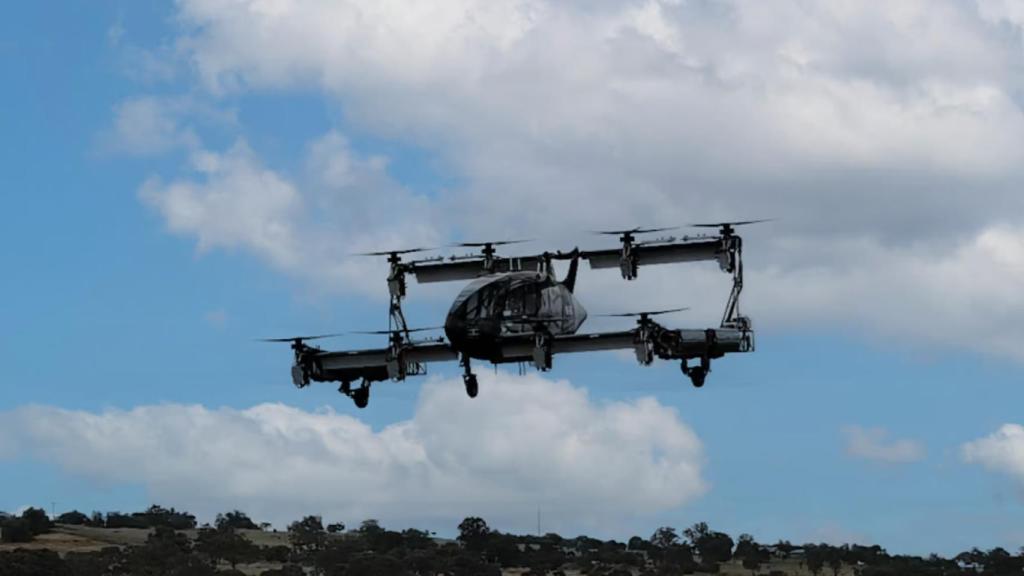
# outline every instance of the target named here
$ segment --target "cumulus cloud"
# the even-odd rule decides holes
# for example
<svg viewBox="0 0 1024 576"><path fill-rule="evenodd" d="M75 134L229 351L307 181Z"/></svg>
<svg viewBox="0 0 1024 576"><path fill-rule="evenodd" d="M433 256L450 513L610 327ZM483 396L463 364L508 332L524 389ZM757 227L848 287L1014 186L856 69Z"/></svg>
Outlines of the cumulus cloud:
<svg viewBox="0 0 1024 576"><path fill-rule="evenodd" d="M176 148L196 148L199 144L199 139L193 128L182 123L187 107L182 101L146 96L126 99L115 107L113 124L102 137L102 145L109 150L130 155L145 156L160 154Z"/></svg>
<svg viewBox="0 0 1024 576"><path fill-rule="evenodd" d="M962 457L966 462L980 465L990 470L1006 474L1024 484L1024 426L1016 424L1005 424L991 435L966 443L961 448Z"/></svg>
<svg viewBox="0 0 1024 576"><path fill-rule="evenodd" d="M305 195L299 192L298 184L288 176L265 166L243 139L224 152L198 150L191 156L192 175L166 183L155 176L141 186L139 196L162 214L170 231L196 237L200 251L216 248L242 248L255 253L280 270L311 279L333 289L355 289L378 294L385 274L377 262L352 259L353 254L361 251L437 244L439 237L429 204L395 182L386 172L387 160L380 157L363 158L351 150L342 134L330 132L309 145Z"/></svg>
<svg viewBox="0 0 1024 576"><path fill-rule="evenodd" d="M883 428L864 428L857 426L848 426L843 429L847 453L852 456L863 459L888 463L907 463L922 460L925 456L925 449L919 442L908 439L890 439L888 431Z"/></svg>
<svg viewBox="0 0 1024 576"><path fill-rule="evenodd" d="M1024 198L1016 188L1024 174L1024 120L1014 94L1020 94L1021 12L1005 2L913 1L894 3L689 3L659 0L587 3L540 0L465 0L416 3L359 0L292 2L184 0L178 4L183 29L175 47L192 62L200 86L217 95L266 90L316 90L344 105L347 120L377 137L417 145L435 155L459 183L426 200L388 180L386 159L361 156L335 131L310 144L306 178L277 174L301 190L300 202L319 204L291 221L292 231L317 229L315 215L337 225L323 236L336 246L350 228L379 231L365 245L374 249L448 240L454 235L482 238L535 236L570 247L587 229L780 215L779 223L748 234L749 310L762 325L854 325L885 336L1024 358L1024 311L1019 290L1024 250ZM641 272L660 281L629 287L649 303L679 304L680 287L687 289L686 303L717 311L727 290L713 271ZM622 282L610 274L586 282L596 308L614 309ZM322 269L343 269L337 257L318 254ZM244 245L266 255L267 241L251 238ZM314 276L335 285L349 283L330 273ZM190 233L202 240L217 234L195 226Z"/></svg>
<svg viewBox="0 0 1024 576"><path fill-rule="evenodd" d="M236 506L280 524L305 510L352 522L372 516L394 525L453 525L466 515L479 513L501 529L529 529L537 505L572 523L564 528L610 530L623 518L651 514L688 503L706 491L701 441L673 410L648 397L631 402L597 403L582 389L535 375L481 374L481 395L473 401L465 397L460 381L431 381L424 386L413 417L375 431L356 418L327 409L311 412L279 404L264 404L243 410L177 405L146 406L92 413L41 406L20 408L0 416L0 434L16 439L22 451L55 463L71 473L106 483L142 484L153 499L208 515Z"/></svg>

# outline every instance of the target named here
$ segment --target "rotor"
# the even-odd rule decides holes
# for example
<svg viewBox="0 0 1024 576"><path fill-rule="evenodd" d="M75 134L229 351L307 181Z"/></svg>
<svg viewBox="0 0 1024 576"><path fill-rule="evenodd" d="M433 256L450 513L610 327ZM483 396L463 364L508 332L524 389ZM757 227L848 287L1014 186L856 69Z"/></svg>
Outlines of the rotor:
<svg viewBox="0 0 1024 576"><path fill-rule="evenodd" d="M382 330L377 330L355 331L349 332L349 334L372 335L390 335L392 334L410 332L408 333L418 332L440 330L444 329L443 325L433 327L422 327L402 329Z"/></svg>
<svg viewBox="0 0 1024 576"><path fill-rule="evenodd" d="M512 240L484 241L482 242L460 242L449 245L452 247L480 248L485 260L485 269L491 269L496 252L496 247L500 246L524 243L533 241L533 239L514 239ZM464 259L468 257L453 256L452 260Z"/></svg>
<svg viewBox="0 0 1024 576"><path fill-rule="evenodd" d="M650 311L601 314L596 315L600 317L637 317L639 322L645 322L652 316L662 315L677 312L689 310L689 307L681 307L679 308Z"/></svg>
<svg viewBox="0 0 1024 576"><path fill-rule="evenodd" d="M606 230L592 231L593 234L604 235L611 235L615 236L629 234L629 235L650 233L667 231L671 230L678 229L678 225L673 227L646 228L640 227L636 227L631 229L615 230Z"/></svg>
<svg viewBox="0 0 1024 576"><path fill-rule="evenodd" d="M276 338L263 338L257 339L255 340L261 342L280 343L285 343L290 342L293 349L299 349L303 347L305 341L338 337L342 336L346 333L329 333L331 334L326 334L299 336Z"/></svg>
<svg viewBox="0 0 1024 576"><path fill-rule="evenodd" d="M700 228L718 228L721 236L726 237L734 236L736 227L772 221L774 218L761 219L742 221L738 221L710 223L692 223L688 226Z"/></svg>

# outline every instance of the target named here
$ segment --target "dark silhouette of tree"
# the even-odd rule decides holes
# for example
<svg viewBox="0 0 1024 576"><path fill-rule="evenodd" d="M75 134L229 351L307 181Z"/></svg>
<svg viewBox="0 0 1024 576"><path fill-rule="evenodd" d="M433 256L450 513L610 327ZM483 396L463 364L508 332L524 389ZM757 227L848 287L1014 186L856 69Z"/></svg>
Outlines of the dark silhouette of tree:
<svg viewBox="0 0 1024 576"><path fill-rule="evenodd" d="M826 563L826 554L822 547L818 545L804 545L805 557L805 562L808 569L816 576L820 574Z"/></svg>
<svg viewBox="0 0 1024 576"><path fill-rule="evenodd" d="M731 537L724 533L711 530L706 523L700 522L685 530L684 534L691 545L700 556L702 567L706 569L710 566L729 561L732 557L733 541Z"/></svg>
<svg viewBox="0 0 1024 576"><path fill-rule="evenodd" d="M265 546L260 548L261 555L265 561L270 562L285 563L289 561L291 555L291 551L289 547L282 545L277 545L273 546Z"/></svg>
<svg viewBox="0 0 1024 576"><path fill-rule="evenodd" d="M185 534L167 526L157 526L148 536L145 545L133 548L125 560L125 572L133 576L211 576L216 573L207 561L192 552L191 542Z"/></svg>
<svg viewBox="0 0 1024 576"><path fill-rule="evenodd" d="M12 518L0 523L0 532L2 532L2 537L1 541L5 543L27 543L33 541L34 535L30 527L29 523L20 518Z"/></svg>
<svg viewBox="0 0 1024 576"><path fill-rule="evenodd" d="M326 540L326 534L319 516L310 515L303 518L302 520L291 523L288 527L289 539L294 549L300 553L313 552L322 549Z"/></svg>
<svg viewBox="0 0 1024 576"><path fill-rule="evenodd" d="M222 528L204 528L199 530L195 543L196 551L209 557L215 568L218 561L226 561L234 570L239 563L251 561L258 556L259 549L229 524L224 523Z"/></svg>
<svg viewBox="0 0 1024 576"><path fill-rule="evenodd" d="M70 571L66 563L56 552L49 550L31 550L22 548L10 552L0 553L0 576L78 576Z"/></svg>
<svg viewBox="0 0 1024 576"><path fill-rule="evenodd" d="M351 558L366 551L366 547L361 539L347 538L331 538L326 541L323 549L316 553L313 563L317 573L325 574L340 573L338 568L347 566Z"/></svg>
<svg viewBox="0 0 1024 576"><path fill-rule="evenodd" d="M413 572L406 567L402 562L390 554L368 553L364 553L355 556L350 559L346 573L370 576L413 576Z"/></svg>
<svg viewBox="0 0 1024 576"><path fill-rule="evenodd" d="M326 528L327 532L331 534L336 534L344 532L345 528L345 524L341 522L332 523L327 525Z"/></svg>
<svg viewBox="0 0 1024 576"><path fill-rule="evenodd" d="M45 511L39 508L28 508L20 516L22 521L25 522L32 535L34 536L46 533L50 531L52 524L48 516Z"/></svg>
<svg viewBox="0 0 1024 576"><path fill-rule="evenodd" d="M402 543L402 547L409 550L414 550L431 549L436 546L428 531L410 528L401 532Z"/></svg>
<svg viewBox="0 0 1024 576"><path fill-rule="evenodd" d="M750 534L742 534L737 541L733 557L741 560L743 567L750 570L753 574L759 570L761 566L769 562L770 558L768 550L763 546L757 543Z"/></svg>
<svg viewBox="0 0 1024 576"><path fill-rule="evenodd" d="M680 538L675 528L669 527L661 527L654 532L650 538L651 545L662 550L666 549L679 542Z"/></svg>
<svg viewBox="0 0 1024 576"><path fill-rule="evenodd" d="M77 576L107 576L111 574L112 568L120 564L124 553L118 547L108 547L96 552L69 552L65 554L64 559L70 574Z"/></svg>
<svg viewBox="0 0 1024 576"><path fill-rule="evenodd" d="M107 512L105 520L105 527L110 528L149 528L150 526L144 518L136 514L122 514L118 512Z"/></svg>
<svg viewBox="0 0 1024 576"><path fill-rule="evenodd" d="M518 539L514 536L499 533L493 531L488 535L485 551L485 555L488 561L496 563L503 567L515 567L523 565L524 554L520 549Z"/></svg>
<svg viewBox="0 0 1024 576"><path fill-rule="evenodd" d="M794 546L789 540L780 540L775 544L773 545L774 555L779 558L784 559L788 559L800 547Z"/></svg>
<svg viewBox="0 0 1024 576"><path fill-rule="evenodd" d="M832 571L833 576L838 576L843 564L844 548L829 546L825 550L826 563Z"/></svg>
<svg viewBox="0 0 1024 576"><path fill-rule="evenodd" d="M194 516L186 512L181 512L177 511L173 508L165 508L159 505L154 504L143 512L131 515L142 521L143 525L147 527L156 527L160 526L167 527L178 530L194 529L197 524Z"/></svg>
<svg viewBox="0 0 1024 576"><path fill-rule="evenodd" d="M456 539L463 544L467 549L475 551L483 551L491 534L491 530L487 524L482 518L476 517L467 517L458 526L459 535Z"/></svg>
<svg viewBox="0 0 1024 576"><path fill-rule="evenodd" d="M213 525L218 529L231 528L237 530L258 530L261 528L247 515L237 509L232 511L218 514Z"/></svg>
<svg viewBox="0 0 1024 576"><path fill-rule="evenodd" d="M76 510L63 513L56 518L55 522L60 524L73 525L85 525L90 523L90 518L83 513Z"/></svg>
<svg viewBox="0 0 1024 576"><path fill-rule="evenodd" d="M700 523L684 531L685 542L673 528L660 528L648 540L634 536L627 544L581 536L565 539L555 534L536 536L503 534L492 529L479 517L466 518L459 526L459 544L434 540L429 532L409 528L401 532L383 529L374 519L363 522L358 529L343 536L328 536L319 517L309 516L289 525L288 537L294 546L255 547L241 532L253 522L240 510L218 515L217 528L203 526L193 540L170 525L195 521L188 514L153 506L142 513L98 515L98 522L74 511L61 516L74 523L87 521L101 526L112 518L115 526L123 522L154 524L144 544L91 552L68 552L63 558L47 551L0 552L0 576L239 576L257 559L270 563L273 568L262 573L268 576L440 575L449 576L500 576L502 568L515 568L534 576L561 576L567 573L591 576L674 576L679 574L732 572L723 562L733 557L754 575L783 576L785 568L771 561L770 549L782 559L800 549L808 571L819 576L826 567L832 576L1007 576L1024 574L1024 550L1015 555L1002 548L967 551L950 560L933 554L927 557L890 555L879 546L818 544L797 547L784 540L773 546L760 545L750 534L741 535L734 546L731 538ZM21 527L28 539L33 535L30 526L49 527L45 512L35 508L18 518L3 518L5 539L14 534L10 526ZM343 531L340 523L331 526L333 534Z"/></svg>
<svg viewBox="0 0 1024 576"><path fill-rule="evenodd" d="M445 574L452 576L501 576L501 570L498 565L485 562L479 558L469 554L460 553L448 559L444 567Z"/></svg>
<svg viewBox="0 0 1024 576"><path fill-rule="evenodd" d="M638 536L633 536L628 540L627 547L630 550L641 551L645 551L651 549L651 545L649 541L642 538Z"/></svg>
<svg viewBox="0 0 1024 576"><path fill-rule="evenodd" d="M663 551L660 560L660 565L663 569L667 569L672 572L681 572L686 573L695 571L698 567L693 555L693 549L688 543L678 543L670 546Z"/></svg>
<svg viewBox="0 0 1024 576"><path fill-rule="evenodd" d="M367 519L362 521L357 532L365 538L367 537L371 538L384 532L384 528L380 524L378 520L374 519Z"/></svg>

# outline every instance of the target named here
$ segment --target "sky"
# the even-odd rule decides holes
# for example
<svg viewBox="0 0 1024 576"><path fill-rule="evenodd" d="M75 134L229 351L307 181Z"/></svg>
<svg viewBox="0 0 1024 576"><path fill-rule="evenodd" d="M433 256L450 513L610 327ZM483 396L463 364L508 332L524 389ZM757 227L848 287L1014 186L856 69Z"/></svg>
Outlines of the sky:
<svg viewBox="0 0 1024 576"><path fill-rule="evenodd" d="M715 529L772 540L878 543L894 552L954 554L969 547L1024 546L1024 234L1024 10L1011 0L862 2L623 0L422 0L184 0L161 4L106 0L13 4L0 24L0 222L0 367L0 509L132 511L157 503L195 512L203 521L234 507L280 526L307 513L352 525L371 517L392 528L420 527L451 535L461 518L477 514L504 532L546 531L621 539L706 520ZM289 383L290 350L254 338L386 328L386 265L354 252L512 238L537 238L506 253L607 246L589 230L766 217L774 221L743 229L747 278L743 306L757 330L757 351L716 361L705 388L696 391L671 362L641 368L626 354L560 356L546 374L480 368L480 396L468 399L455 365L438 365L425 377L375 385L368 408L360 411L328 384L297 390ZM613 271L581 270L576 294L591 313L690 306L665 322L683 328L717 325L730 280L709 263L646 268L628 285ZM406 307L412 325L437 325L461 285L412 286ZM371 336L348 336L329 342L340 348L381 345ZM622 322L591 317L584 330L622 329Z"/></svg>

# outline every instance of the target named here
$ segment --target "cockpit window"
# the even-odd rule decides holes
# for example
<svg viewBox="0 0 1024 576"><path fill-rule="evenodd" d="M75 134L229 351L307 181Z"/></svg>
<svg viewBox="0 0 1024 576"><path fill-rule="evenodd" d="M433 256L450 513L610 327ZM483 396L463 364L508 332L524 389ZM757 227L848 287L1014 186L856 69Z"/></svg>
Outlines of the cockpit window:
<svg viewBox="0 0 1024 576"><path fill-rule="evenodd" d="M508 292L504 315L509 318L535 318L538 314L538 285L535 283L522 284Z"/></svg>
<svg viewBox="0 0 1024 576"><path fill-rule="evenodd" d="M478 290L469 296L466 302L465 317L470 320L477 319L491 318L497 315L503 304L503 296L507 285L501 282L495 282Z"/></svg>

